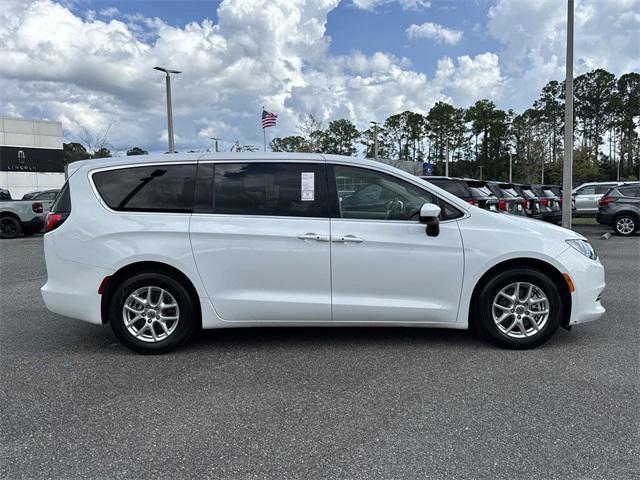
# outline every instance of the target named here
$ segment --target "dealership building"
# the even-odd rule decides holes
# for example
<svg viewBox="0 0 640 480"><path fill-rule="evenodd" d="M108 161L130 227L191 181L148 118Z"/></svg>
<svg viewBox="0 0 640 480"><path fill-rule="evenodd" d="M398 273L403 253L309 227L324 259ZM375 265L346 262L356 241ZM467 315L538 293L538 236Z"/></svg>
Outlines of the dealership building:
<svg viewBox="0 0 640 480"><path fill-rule="evenodd" d="M8 189L13 199L20 199L26 192L39 191L61 187L65 181L61 123L46 121L0 117L0 188Z"/></svg>

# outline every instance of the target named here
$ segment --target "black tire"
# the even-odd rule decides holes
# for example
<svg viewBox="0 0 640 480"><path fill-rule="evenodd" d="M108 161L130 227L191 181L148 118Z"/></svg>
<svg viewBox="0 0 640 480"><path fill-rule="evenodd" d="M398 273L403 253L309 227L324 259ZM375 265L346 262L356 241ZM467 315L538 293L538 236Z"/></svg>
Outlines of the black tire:
<svg viewBox="0 0 640 480"><path fill-rule="evenodd" d="M19 237L22 232L22 225L19 220L12 216L3 216L0 220L0 238L7 239L11 239Z"/></svg>
<svg viewBox="0 0 640 480"><path fill-rule="evenodd" d="M614 234L622 236L629 236L634 235L638 231L639 225L638 219L632 215L628 214L622 214L615 217L613 224Z"/></svg>
<svg viewBox="0 0 640 480"><path fill-rule="evenodd" d="M475 303L473 323L480 334L486 339L503 348L514 349L527 349L536 347L542 344L552 337L560 325L563 315L562 303L559 289L552 279L541 271L531 268L514 268L497 273L494 277L488 280L478 293ZM545 323L538 331L521 338L515 338L500 330L493 318L493 311L501 312L493 306L494 300L502 289L519 282L528 283L539 289L547 297L549 313ZM502 325L506 330L516 318L515 314L508 313ZM523 315L524 330L533 329L533 323ZM523 334L520 329L513 334Z"/></svg>
<svg viewBox="0 0 640 480"><path fill-rule="evenodd" d="M186 288L179 282L163 273L149 272L151 273L141 273L124 280L115 290L109 303L108 318L115 336L126 346L136 352L146 354L162 354L170 351L187 341L194 331L199 317L196 312L194 303ZM175 327L166 338L151 343L138 338L126 327L123 310L125 303L131 294L147 287L154 289L162 289L169 293L174 298L177 305L178 320ZM155 332L163 333L158 323L152 322L150 328L155 328ZM139 332L145 325L145 320L141 318ZM147 334L151 332L147 330Z"/></svg>

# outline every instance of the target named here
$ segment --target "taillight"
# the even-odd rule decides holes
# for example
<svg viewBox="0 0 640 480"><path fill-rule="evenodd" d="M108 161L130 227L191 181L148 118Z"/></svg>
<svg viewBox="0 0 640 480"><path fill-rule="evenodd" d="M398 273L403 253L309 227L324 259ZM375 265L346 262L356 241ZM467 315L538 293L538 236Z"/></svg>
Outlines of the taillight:
<svg viewBox="0 0 640 480"><path fill-rule="evenodd" d="M33 212L38 214L43 213L43 206L41 202L33 202L32 205L32 210Z"/></svg>
<svg viewBox="0 0 640 480"><path fill-rule="evenodd" d="M63 223L66 218L66 214L60 213L48 213L46 219L45 226L45 230L44 228L45 233L49 232L57 228Z"/></svg>
<svg viewBox="0 0 640 480"><path fill-rule="evenodd" d="M478 201L474 199L469 199L471 200L467 200L467 201L469 204L477 206L478 205Z"/></svg>
<svg viewBox="0 0 640 480"><path fill-rule="evenodd" d="M541 197L540 200L540 202L543 206L548 207L549 205L549 199L545 197Z"/></svg>
<svg viewBox="0 0 640 480"><path fill-rule="evenodd" d="M500 199L498 205L500 210L508 211L507 210L507 201L504 199Z"/></svg>
<svg viewBox="0 0 640 480"><path fill-rule="evenodd" d="M615 203L617 201L617 197L607 196L603 197L599 200L599 205L601 206L605 206L611 203Z"/></svg>

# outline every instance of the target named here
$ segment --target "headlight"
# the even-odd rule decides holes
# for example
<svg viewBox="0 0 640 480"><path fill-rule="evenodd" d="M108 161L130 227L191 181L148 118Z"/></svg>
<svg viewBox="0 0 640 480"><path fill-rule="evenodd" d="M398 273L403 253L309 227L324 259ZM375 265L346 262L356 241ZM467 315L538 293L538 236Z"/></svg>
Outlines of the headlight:
<svg viewBox="0 0 640 480"><path fill-rule="evenodd" d="M579 239L572 239L570 240L566 240L567 245L568 244L583 255L595 261L598 257L595 251L589 242L585 240Z"/></svg>

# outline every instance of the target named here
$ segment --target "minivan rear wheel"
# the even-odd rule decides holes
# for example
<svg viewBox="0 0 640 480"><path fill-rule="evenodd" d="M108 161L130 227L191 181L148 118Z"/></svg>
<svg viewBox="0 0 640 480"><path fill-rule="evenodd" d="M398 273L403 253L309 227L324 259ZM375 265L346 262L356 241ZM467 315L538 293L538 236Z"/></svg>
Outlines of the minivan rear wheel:
<svg viewBox="0 0 640 480"><path fill-rule="evenodd" d="M177 347L190 337L194 329L195 319L193 303L189 294L182 284L167 275L153 272L137 274L123 281L114 292L109 305L109 318L113 332L124 345L137 352L151 354L165 353Z"/></svg>
<svg viewBox="0 0 640 480"><path fill-rule="evenodd" d="M502 348L519 349L533 348L544 343L553 335L560 325L562 317L562 304L559 290L555 283L543 272L529 268L520 268L500 272L487 282L478 294L475 312L475 326L484 337Z"/></svg>

